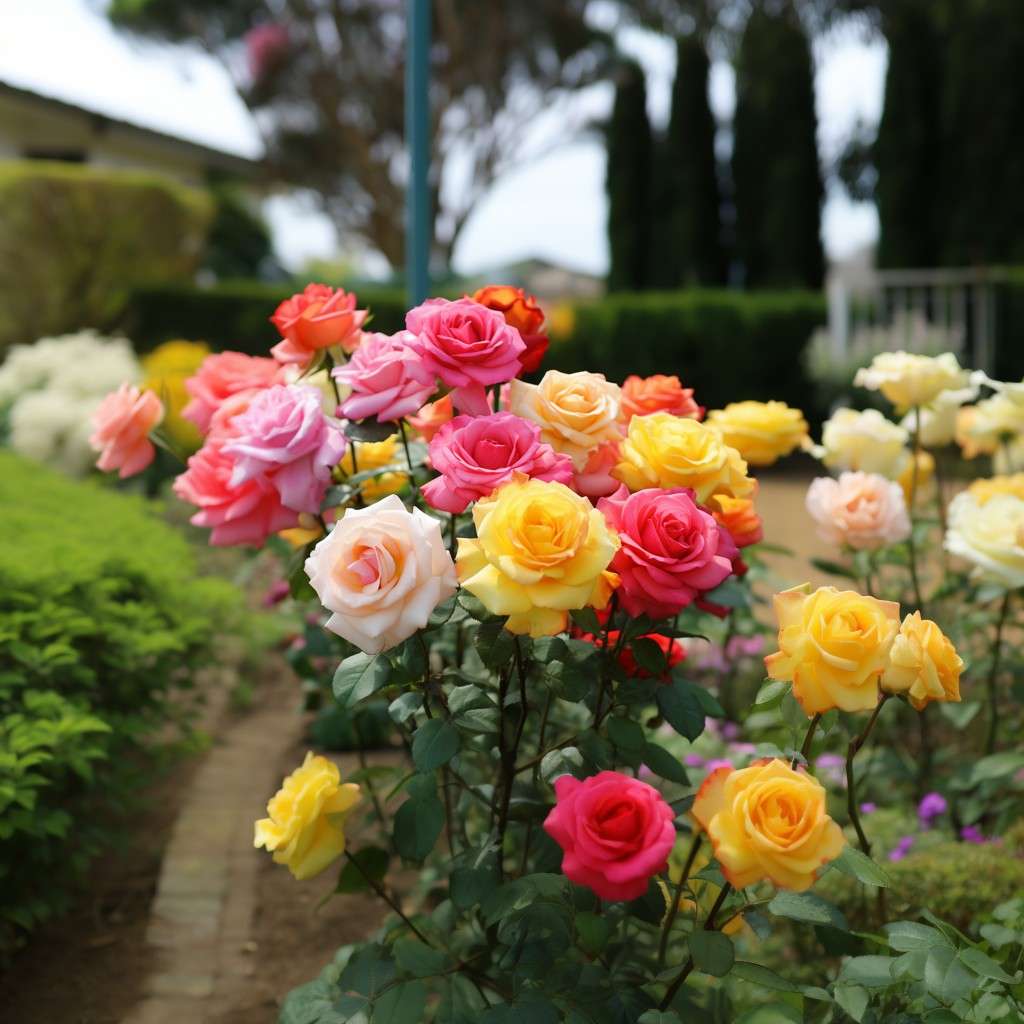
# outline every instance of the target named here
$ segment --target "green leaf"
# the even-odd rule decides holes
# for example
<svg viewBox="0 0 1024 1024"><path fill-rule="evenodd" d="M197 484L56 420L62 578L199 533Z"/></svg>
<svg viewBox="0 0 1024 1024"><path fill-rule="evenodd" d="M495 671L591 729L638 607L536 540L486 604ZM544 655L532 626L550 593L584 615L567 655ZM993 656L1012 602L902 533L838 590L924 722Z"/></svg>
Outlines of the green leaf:
<svg viewBox="0 0 1024 1024"><path fill-rule="evenodd" d="M689 948L697 969L716 977L721 977L729 973L735 960L735 950L732 942L726 935L716 931L697 930L688 938Z"/></svg>
<svg viewBox="0 0 1024 1024"><path fill-rule="evenodd" d="M891 883L890 877L882 867L865 854L851 846L847 845L839 857L832 861L832 866L845 874L858 880L864 884L876 887L888 887Z"/></svg>
<svg viewBox="0 0 1024 1024"><path fill-rule="evenodd" d="M689 780L685 769L680 761L664 748L656 744L649 742L644 745L642 760L644 764L656 774L669 781L682 785L689 785Z"/></svg>
<svg viewBox="0 0 1024 1024"><path fill-rule="evenodd" d="M797 986L768 968L756 963L741 961L735 961L731 976L768 989L785 992L795 992L800 991Z"/></svg>
<svg viewBox="0 0 1024 1024"><path fill-rule="evenodd" d="M836 576L853 580L857 579L856 575L853 570L836 562L820 558L810 558L811 564L820 571L830 575Z"/></svg>
<svg viewBox="0 0 1024 1024"><path fill-rule="evenodd" d="M971 788L981 782L995 780L1016 774L1024 765L1024 754L1009 751L1006 751L990 755L974 763L970 771L965 788Z"/></svg>
<svg viewBox="0 0 1024 1024"><path fill-rule="evenodd" d="M843 931L850 931L844 915L838 908L815 894L779 891L767 906L767 910L774 915L815 924L824 924Z"/></svg>
<svg viewBox="0 0 1024 1024"><path fill-rule="evenodd" d="M385 686L390 676L391 666L387 659L381 655L370 655L360 652L345 659L335 673L333 681L333 691L340 707L344 710L351 708Z"/></svg>
<svg viewBox="0 0 1024 1024"><path fill-rule="evenodd" d="M639 1017L637 1024L681 1024L681 1020L675 1012L658 1010L648 1010Z"/></svg>
<svg viewBox="0 0 1024 1024"><path fill-rule="evenodd" d="M448 763L458 751L460 743L458 731L449 723L439 718L426 720L415 732L412 745L412 753L414 764L420 772L430 772Z"/></svg>
<svg viewBox="0 0 1024 1024"><path fill-rule="evenodd" d="M1009 984L1016 983L1016 978L1009 975L1001 965L981 951L975 948L968 948L960 951L959 958L963 964L976 974L984 978L989 978Z"/></svg>
<svg viewBox="0 0 1024 1024"><path fill-rule="evenodd" d="M473 644L485 665L491 668L500 668L509 664L514 659L516 648L516 637L505 629L504 619L493 619L481 623L476 629L473 639Z"/></svg>
<svg viewBox="0 0 1024 1024"><path fill-rule="evenodd" d="M581 912L576 915L575 924L581 947L590 955L594 955L603 951L612 933L612 925L607 917L588 912Z"/></svg>
<svg viewBox="0 0 1024 1024"><path fill-rule="evenodd" d="M702 595L703 599L710 603L716 604L728 608L748 607L750 603L750 595L747 587L735 578L730 577L717 587Z"/></svg>
<svg viewBox="0 0 1024 1024"><path fill-rule="evenodd" d="M801 1012L784 1003L772 1003L751 1009L736 1019L734 1024L802 1024L803 1016Z"/></svg>
<svg viewBox="0 0 1024 1024"><path fill-rule="evenodd" d="M633 752L638 754L644 750L646 743L643 727L638 723L629 719L617 717L613 717L608 720L607 729L609 737L615 745L621 750Z"/></svg>
<svg viewBox="0 0 1024 1024"><path fill-rule="evenodd" d="M415 692L408 692L402 694L391 703L388 708L389 717L398 724L402 724L415 714L422 707L423 699L422 694Z"/></svg>
<svg viewBox="0 0 1024 1024"><path fill-rule="evenodd" d="M886 956L870 955L853 957L845 961L839 973L839 978L841 982L866 988L886 988L894 984L893 966L896 959Z"/></svg>
<svg viewBox="0 0 1024 1024"><path fill-rule="evenodd" d="M375 1000L372 1020L373 1024L421 1024L426 1003L427 993L426 985L420 980L400 982L387 989Z"/></svg>
<svg viewBox="0 0 1024 1024"><path fill-rule="evenodd" d="M778 705L789 691L792 683L784 681L768 680L760 688L755 699L755 705L763 710L767 710Z"/></svg>
<svg viewBox="0 0 1024 1024"><path fill-rule="evenodd" d="M855 985L836 984L834 991L834 999L841 1009L858 1023L862 1021L869 1002L869 995L865 989Z"/></svg>
<svg viewBox="0 0 1024 1024"><path fill-rule="evenodd" d="M705 714L700 702L694 692L694 686L679 680L674 680L669 684L659 687L656 696L657 705L661 714L677 733L693 741L700 736L704 728Z"/></svg>
<svg viewBox="0 0 1024 1024"><path fill-rule="evenodd" d="M391 422L380 423L374 416L358 421L350 421L345 424L344 433L349 440L374 443L386 440L395 433L395 424Z"/></svg>
<svg viewBox="0 0 1024 1024"><path fill-rule="evenodd" d="M638 667L656 678L661 676L667 671L667 664L664 652L655 641L645 637L641 637L632 641L630 647L635 661Z"/></svg>
<svg viewBox="0 0 1024 1024"><path fill-rule="evenodd" d="M394 944L393 951L398 968L405 973L418 977L427 977L439 974L443 971L448 959L444 951L433 949L421 941L414 939L401 939Z"/></svg>
<svg viewBox="0 0 1024 1024"><path fill-rule="evenodd" d="M542 780L550 784L559 776L572 773L583 765L583 757L579 750L572 746L549 751L542 759L539 766L539 774Z"/></svg>
<svg viewBox="0 0 1024 1024"><path fill-rule="evenodd" d="M603 630L600 622L597 617L595 610L591 607L585 607L571 611L570 616L574 624L578 626L582 631L596 636Z"/></svg>
<svg viewBox="0 0 1024 1024"><path fill-rule="evenodd" d="M903 952L942 946L952 948L952 943L942 932L935 928L910 921L897 921L884 926L883 930L892 949Z"/></svg>
<svg viewBox="0 0 1024 1024"><path fill-rule="evenodd" d="M459 910L466 910L480 903L495 887L495 876L493 872L484 868L458 868L452 871L450 882L450 895L453 903Z"/></svg>
<svg viewBox="0 0 1024 1024"><path fill-rule="evenodd" d="M399 807L394 817L394 834L395 846L399 854L406 859L418 862L423 861L433 848L442 830L444 823L444 812L442 804L435 796L431 798L410 798Z"/></svg>
<svg viewBox="0 0 1024 1024"><path fill-rule="evenodd" d="M346 859L339 876L335 892L340 893L353 893L372 889L364 874L377 883L385 876L390 859L387 850L372 845L356 851L348 851L350 859Z"/></svg>

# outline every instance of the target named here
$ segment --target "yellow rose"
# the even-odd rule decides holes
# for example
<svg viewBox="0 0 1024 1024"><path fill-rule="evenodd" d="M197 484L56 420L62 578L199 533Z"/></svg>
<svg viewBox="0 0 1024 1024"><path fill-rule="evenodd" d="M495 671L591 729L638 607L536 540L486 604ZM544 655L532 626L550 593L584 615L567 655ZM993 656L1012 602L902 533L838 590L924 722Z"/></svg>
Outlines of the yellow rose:
<svg viewBox="0 0 1024 1024"><path fill-rule="evenodd" d="M165 415L161 428L178 446L189 451L197 450L202 442L201 434L195 424L181 417L181 412L191 399L185 388L185 380L194 375L210 352L209 347L205 343L182 340L174 340L163 343L141 359L145 381L142 388L153 391L164 403Z"/></svg>
<svg viewBox="0 0 1024 1024"><path fill-rule="evenodd" d="M881 679L881 688L890 693L906 693L914 707L920 710L931 701L960 702L959 679L964 664L951 641L946 637L936 623L922 617L919 610L905 617L890 652L889 663Z"/></svg>
<svg viewBox="0 0 1024 1024"><path fill-rule="evenodd" d="M738 890L765 879L780 887L802 892L812 885L820 868L841 854L846 842L840 827L827 815L825 790L815 778L781 760L765 758L744 769L718 768L707 777L697 794L691 813L709 837L724 877Z"/></svg>
<svg viewBox="0 0 1024 1024"><path fill-rule="evenodd" d="M619 545L618 535L609 529L602 514L587 501L561 483L532 480L519 475L486 498L478 500L472 511L478 539L460 539L456 564L460 583L494 614L509 616L505 627L512 632L538 637L555 634L567 628L567 611L589 606L604 608L619 578L606 570Z"/></svg>
<svg viewBox="0 0 1024 1024"><path fill-rule="evenodd" d="M801 412L780 401L758 402L754 400L728 404L724 409L709 411L706 422L721 429L725 443L735 448L750 465L769 466L804 443L807 438L808 426Z"/></svg>
<svg viewBox="0 0 1024 1024"><path fill-rule="evenodd" d="M983 506L990 500L1001 495L1010 495L1024 500L1024 473L1018 473L1011 475L1004 475L987 478L977 479L969 485L966 492L973 496L979 506Z"/></svg>
<svg viewBox="0 0 1024 1024"><path fill-rule="evenodd" d="M793 694L809 716L836 708L847 712L873 710L879 698L879 679L887 664L890 649L899 627L899 604L829 587L822 587L811 593L809 583L775 595L773 603L779 625L779 651L764 658L768 674L773 679L793 682Z"/></svg>
<svg viewBox="0 0 1024 1024"><path fill-rule="evenodd" d="M577 473L584 469L592 452L605 442L618 439L621 435L618 421L621 404L621 393L618 385L606 380L603 375L581 371L569 374L549 369L537 386L515 378L510 385L509 408L511 412L540 426L542 439L556 450L572 457Z"/></svg>
<svg viewBox="0 0 1024 1024"><path fill-rule="evenodd" d="M288 776L267 806L269 817L255 822L255 848L263 847L273 854L274 861L287 866L296 879L304 880L319 874L344 852L346 844L344 828L347 816L360 798L360 787L352 783L340 783L339 768L327 758L308 752L302 765Z"/></svg>
<svg viewBox="0 0 1024 1024"><path fill-rule="evenodd" d="M971 492L962 492L950 503L945 546L948 551L973 563L977 574L1011 588L1024 587L1024 500L1012 494L997 495L982 503Z"/></svg>
<svg viewBox="0 0 1024 1024"><path fill-rule="evenodd" d="M906 464L896 480L903 492L909 509L913 490L918 498L933 479L935 468L935 460L931 453L921 448L916 455L917 471L916 482L914 476L914 466L915 460L909 452Z"/></svg>
<svg viewBox="0 0 1024 1024"><path fill-rule="evenodd" d="M823 427L822 444L813 448L813 454L829 468L839 471L849 470L877 473L891 480L897 479L907 464L910 456L906 448L909 436L906 430L882 416L877 410L872 409L860 412L846 408L836 411Z"/></svg>
<svg viewBox="0 0 1024 1024"><path fill-rule="evenodd" d="M379 442L356 442L356 465L353 464L351 446L347 449L340 466L345 474L359 473L380 468L397 462L402 458L398 450L398 434ZM363 497L369 503L401 490L408 480L408 474L403 472L387 472L365 480L360 484Z"/></svg>
<svg viewBox="0 0 1024 1024"><path fill-rule="evenodd" d="M725 443L718 429L692 419L674 416L668 413L655 413L650 415L633 417L620 450L620 461L612 471L612 476L621 481L632 491L655 487L689 487L695 491L699 503L704 504L714 495L723 494L737 499L754 494L755 481L746 474L747 466L738 451Z"/></svg>
<svg viewBox="0 0 1024 1024"><path fill-rule="evenodd" d="M902 412L914 407L927 405L935 400L944 391L963 388L969 381L970 374L960 367L955 355L949 352L934 356L899 351L876 354L869 367L858 369L854 379L855 385L879 391Z"/></svg>

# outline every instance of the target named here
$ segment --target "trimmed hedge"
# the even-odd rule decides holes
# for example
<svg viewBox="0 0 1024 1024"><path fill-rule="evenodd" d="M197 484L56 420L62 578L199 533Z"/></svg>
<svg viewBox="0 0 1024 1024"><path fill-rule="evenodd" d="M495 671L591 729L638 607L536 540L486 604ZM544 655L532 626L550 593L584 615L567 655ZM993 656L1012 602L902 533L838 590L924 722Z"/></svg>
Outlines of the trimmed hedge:
<svg viewBox="0 0 1024 1024"><path fill-rule="evenodd" d="M823 295L806 291L746 292L723 290L690 290L678 292L622 294L577 306L570 335L552 341L544 366L569 371L583 367L603 373L620 383L627 375L677 374L686 386L694 387L696 400L710 408L745 399L785 400L813 417L825 411L814 409L814 388L804 372L801 355L813 331L827 321L827 308Z"/></svg>
<svg viewBox="0 0 1024 1024"><path fill-rule="evenodd" d="M269 319L278 304L303 286L296 283L271 284L249 281L229 281L205 288L173 284L138 287L134 290L121 325L140 352L148 352L166 340L185 338L204 341L216 351L231 349L254 355L266 355L279 338ZM399 289L357 287L356 292L361 305L370 307L373 313L372 329L392 334L403 327L406 305L404 292Z"/></svg>
<svg viewBox="0 0 1024 1024"><path fill-rule="evenodd" d="M178 692L192 686L192 672L214 659L218 640L243 614L239 592L225 581L196 577L195 561L186 539L151 513L142 501L90 483L74 482L7 452L0 455L0 582L0 959L12 950L32 928L65 908L91 859L116 839L117 816L129 791L147 776L144 748L168 723L183 719L188 709Z"/></svg>
<svg viewBox="0 0 1024 1024"><path fill-rule="evenodd" d="M89 327L106 328L120 313L132 287L146 282L190 279L200 261L214 206L208 194L156 174L41 161L0 161L0 350L9 343L29 343L40 337Z"/></svg>

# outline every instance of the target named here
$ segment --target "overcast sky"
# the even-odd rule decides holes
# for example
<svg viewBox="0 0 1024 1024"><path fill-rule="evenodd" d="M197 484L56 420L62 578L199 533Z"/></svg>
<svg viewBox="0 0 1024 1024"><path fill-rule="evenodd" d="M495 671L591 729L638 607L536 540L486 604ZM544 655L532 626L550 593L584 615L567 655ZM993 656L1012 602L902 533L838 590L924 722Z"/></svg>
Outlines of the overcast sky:
<svg viewBox="0 0 1024 1024"><path fill-rule="evenodd" d="M250 157L260 152L259 134L220 64L197 51L129 41L113 31L89 0L0 0L0 80L48 94L104 113ZM541 256L586 271L602 273L607 266L603 148L596 138L573 141L500 181L480 205L465 228L454 257L457 271L472 272L531 256ZM858 117L874 123L880 114L886 57L884 43L867 44L850 31L833 34L816 45L816 88L820 149L831 155ZM329 225L295 201L277 200L268 209L280 255L286 264L297 269L307 257L335 255L337 244ZM852 204L841 195L830 193L824 211L823 236L829 256L839 259L875 240L878 219L871 204ZM659 126L667 120L675 47L668 39L631 29L620 36L621 46L642 62L648 72L649 112ZM719 121L729 119L735 101L732 69L722 62L712 67L711 104ZM578 99L569 120L602 115L611 107L611 88L599 85ZM537 132L550 136L561 128L564 111Z"/></svg>

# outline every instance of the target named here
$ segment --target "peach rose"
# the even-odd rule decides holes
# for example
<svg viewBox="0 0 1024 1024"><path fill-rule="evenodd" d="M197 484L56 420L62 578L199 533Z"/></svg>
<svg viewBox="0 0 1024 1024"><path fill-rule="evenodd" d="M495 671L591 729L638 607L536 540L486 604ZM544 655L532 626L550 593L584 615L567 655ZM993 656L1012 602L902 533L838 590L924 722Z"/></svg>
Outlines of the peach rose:
<svg viewBox="0 0 1024 1024"><path fill-rule="evenodd" d="M305 572L325 608L332 612L325 627L372 655L395 646L425 626L435 607L456 593L456 569L443 541L439 521L417 509L409 511L395 494L363 509L348 509L326 537L318 543L305 562Z"/></svg>
<svg viewBox="0 0 1024 1024"><path fill-rule="evenodd" d="M757 511L753 497L736 498L720 493L711 499L708 506L714 517L729 533L737 547L741 548L759 543L763 538L763 522Z"/></svg>
<svg viewBox="0 0 1024 1024"><path fill-rule="evenodd" d="M569 374L549 369L537 386L517 379L511 382L509 405L511 412L540 425L542 439L556 450L572 457L577 473L585 470L593 450L608 441L618 440L621 436L618 420L621 407L621 393L618 385L607 381L603 375L583 371Z"/></svg>
<svg viewBox="0 0 1024 1024"><path fill-rule="evenodd" d="M273 347L272 354L279 362L305 365L310 362L318 351L337 346L348 352L354 351L361 339L361 330L369 311L356 308L356 295L322 284L311 283L301 292L282 302L270 319L282 336L282 341Z"/></svg>
<svg viewBox="0 0 1024 1024"><path fill-rule="evenodd" d="M678 377L657 374L644 378L634 375L628 376L622 386L622 419L626 424L634 416L648 415L657 411L698 420L703 418L704 409L693 400L693 389L683 387Z"/></svg>
<svg viewBox="0 0 1024 1024"><path fill-rule="evenodd" d="M767 879L780 888L803 892L813 884L820 868L841 854L846 842L841 829L827 814L825 788L812 776L780 759L764 758L741 770L720 766L705 779L694 801L692 815L709 836L724 877L738 890Z"/></svg>
<svg viewBox="0 0 1024 1024"><path fill-rule="evenodd" d="M838 546L845 544L855 549L871 550L903 541L909 536L911 527L903 492L899 484L887 480L880 475L860 472L843 472L837 480L826 477L815 479L809 487L806 498L806 507L817 525L819 535L828 542Z"/></svg>
<svg viewBox="0 0 1024 1024"><path fill-rule="evenodd" d="M117 469L122 479L139 473L151 463L155 455L155 449L148 435L164 415L164 406L154 393L126 383L103 399L92 418L93 430L88 443L101 454L96 465L104 472Z"/></svg>
<svg viewBox="0 0 1024 1024"><path fill-rule="evenodd" d="M809 716L836 708L848 712L873 710L878 703L880 677L888 663L889 653L899 628L899 604L829 587L822 587L811 593L809 583L775 595L773 603L779 625L779 651L764 658L769 678L793 682L793 695Z"/></svg>

